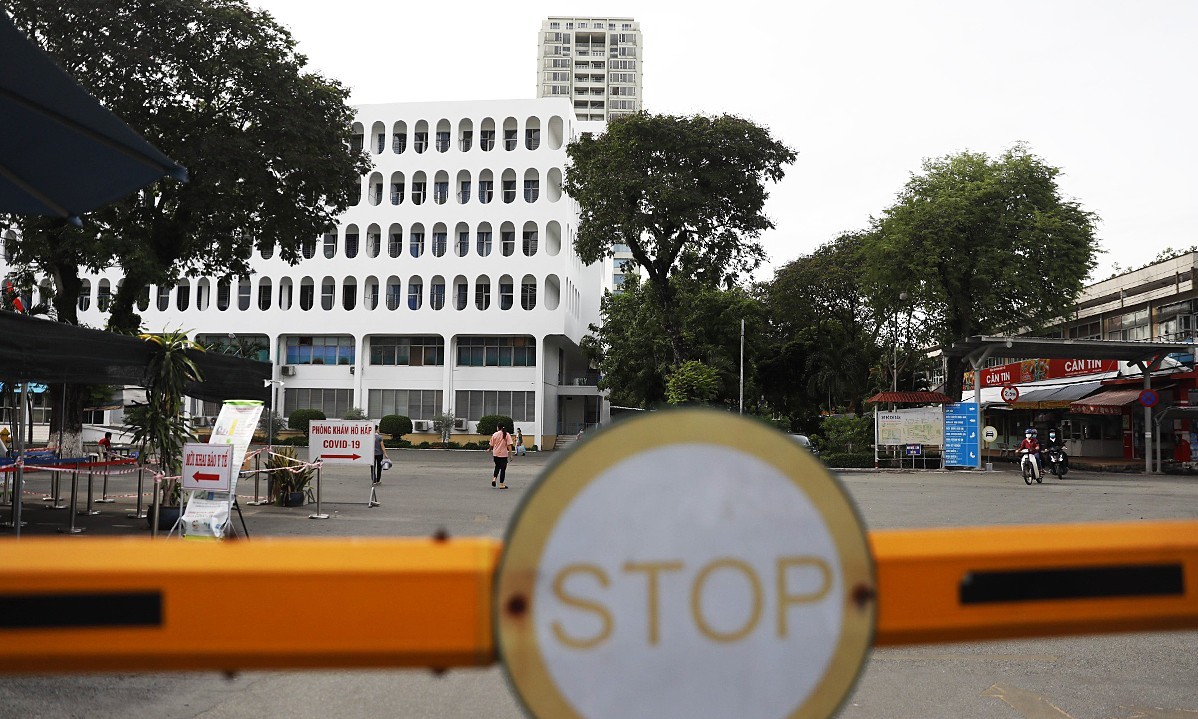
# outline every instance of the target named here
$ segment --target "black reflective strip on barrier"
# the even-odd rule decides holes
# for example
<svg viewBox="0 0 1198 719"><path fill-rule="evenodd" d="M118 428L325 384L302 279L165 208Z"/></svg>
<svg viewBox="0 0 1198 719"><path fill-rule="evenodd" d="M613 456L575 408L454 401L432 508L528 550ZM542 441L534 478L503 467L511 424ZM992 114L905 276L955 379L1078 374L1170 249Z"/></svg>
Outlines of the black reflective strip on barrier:
<svg viewBox="0 0 1198 719"><path fill-rule="evenodd" d="M104 628L109 627L157 627L162 625L162 592L114 592L110 593L49 594L14 594L0 595L0 629Z"/></svg>
<svg viewBox="0 0 1198 719"><path fill-rule="evenodd" d="M974 604L1047 600L1123 597L1184 595L1183 567L1179 564L1167 564L1008 571L983 571L966 574L960 585L959 596L961 605Z"/></svg>

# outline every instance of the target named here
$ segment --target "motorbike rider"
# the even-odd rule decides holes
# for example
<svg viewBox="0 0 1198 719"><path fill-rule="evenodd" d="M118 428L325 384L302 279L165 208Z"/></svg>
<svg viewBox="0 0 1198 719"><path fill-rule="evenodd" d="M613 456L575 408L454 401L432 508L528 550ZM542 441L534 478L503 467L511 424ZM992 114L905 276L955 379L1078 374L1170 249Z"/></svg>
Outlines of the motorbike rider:
<svg viewBox="0 0 1198 719"><path fill-rule="evenodd" d="M1068 456L1064 441L1058 434L1056 428L1050 428L1047 435L1047 440L1042 449L1050 453L1053 449L1060 450L1064 466L1068 468Z"/></svg>
<svg viewBox="0 0 1198 719"><path fill-rule="evenodd" d="M1037 436L1037 430L1033 427L1029 427L1025 432L1025 437L1020 446L1020 452L1026 450L1032 461L1033 472L1033 476L1040 477L1040 452L1041 448Z"/></svg>

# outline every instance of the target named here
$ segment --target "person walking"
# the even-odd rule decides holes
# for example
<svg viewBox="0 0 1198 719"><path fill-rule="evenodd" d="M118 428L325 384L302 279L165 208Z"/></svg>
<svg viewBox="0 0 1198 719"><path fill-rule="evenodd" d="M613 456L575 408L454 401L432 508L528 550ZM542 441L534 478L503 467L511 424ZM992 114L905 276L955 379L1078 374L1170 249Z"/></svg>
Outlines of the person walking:
<svg viewBox="0 0 1198 719"><path fill-rule="evenodd" d="M368 501L368 508L381 506L381 502L379 502L377 492L377 486L381 484L381 476L384 460L390 465L390 460L385 446L383 437L376 427L373 438L374 448L374 461L371 470L371 475L372 479L370 495Z"/></svg>
<svg viewBox="0 0 1198 719"><path fill-rule="evenodd" d="M515 435L515 456L522 456L526 454L526 450L524 446L524 441L521 428L517 428Z"/></svg>
<svg viewBox="0 0 1198 719"><path fill-rule="evenodd" d="M491 485L500 489L507 489L505 482L506 470L510 455L512 439L505 425L501 423L496 432L490 437L490 449L494 462L494 470Z"/></svg>

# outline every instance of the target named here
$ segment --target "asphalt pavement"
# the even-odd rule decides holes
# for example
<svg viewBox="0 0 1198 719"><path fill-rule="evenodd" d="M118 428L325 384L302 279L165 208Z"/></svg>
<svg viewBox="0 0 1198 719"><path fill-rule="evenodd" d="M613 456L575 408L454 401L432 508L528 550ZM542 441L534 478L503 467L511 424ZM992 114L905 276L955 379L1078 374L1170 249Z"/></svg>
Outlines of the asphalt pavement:
<svg viewBox="0 0 1198 719"><path fill-rule="evenodd" d="M1198 632L1169 632L902 647L873 650L857 686L839 716L849 719L931 718L1036 719L1198 719ZM203 717L207 719L284 716L290 719L412 717L512 719L523 716L498 667L440 673L408 670L283 672L148 674L115 674L0 677L0 717ZM1065 480L1048 477L1043 484L1026 486L1016 471L999 466L997 471L846 471L838 474L870 529L1183 518L1198 518L1198 478L1071 472ZM395 465L378 489L382 507L368 508L369 478L366 469L330 466L321 473L321 509L329 519L309 519L316 506L289 508L253 504L253 480L240 482L239 500L251 538L258 536L422 536L444 531L456 536L502 536L524 492L554 456L545 452L518 459L509 469L507 492L490 488L491 458L480 451L391 450ZM101 515L76 515L81 535L59 534L69 516L41 500L49 482L31 478L24 498L25 535L61 535L65 549L78 537L116 534L149 535L144 521L126 517L136 501L135 477L128 476L109 480L116 503L96 505ZM263 615L263 631L303 631L302 611L291 628L280 628L273 607L245 607ZM379 611L403 611L381 600Z"/></svg>

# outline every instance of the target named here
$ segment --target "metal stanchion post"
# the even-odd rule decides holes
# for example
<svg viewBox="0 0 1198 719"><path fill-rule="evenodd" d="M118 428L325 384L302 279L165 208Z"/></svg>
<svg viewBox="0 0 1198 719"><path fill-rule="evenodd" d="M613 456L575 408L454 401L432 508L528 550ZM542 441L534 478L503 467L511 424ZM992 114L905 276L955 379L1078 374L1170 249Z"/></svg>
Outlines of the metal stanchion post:
<svg viewBox="0 0 1198 719"><path fill-rule="evenodd" d="M103 477L101 498L96 500L97 503L112 503L116 500L107 496L108 483L110 471L110 460L105 460Z"/></svg>
<svg viewBox="0 0 1198 719"><path fill-rule="evenodd" d="M156 538L158 534L158 527L161 507L159 499L160 495L161 477L156 474L153 483L153 490L151 531L151 537Z"/></svg>
<svg viewBox="0 0 1198 719"><path fill-rule="evenodd" d="M377 506L381 506L377 493L377 488L381 478L376 476L377 463L372 463L370 471L371 482L370 493L368 499L368 508L372 508Z"/></svg>
<svg viewBox="0 0 1198 719"><path fill-rule="evenodd" d="M316 513L309 515L309 519L328 519L330 515L321 512L321 494L322 480L321 467L318 463L316 470Z"/></svg>
<svg viewBox="0 0 1198 719"><path fill-rule="evenodd" d="M88 469L87 490L87 506L85 511L79 513L86 515L96 515L101 514L99 510L94 509L93 478L93 469L90 465Z"/></svg>
<svg viewBox="0 0 1198 719"><path fill-rule="evenodd" d="M56 471L52 471L51 484L51 496L43 497L43 501L52 502L51 509L59 510L67 508L63 503L61 494L62 490L60 473Z"/></svg>
<svg viewBox="0 0 1198 719"><path fill-rule="evenodd" d="M58 487L59 478L57 472L53 472L51 477L50 490L48 495L42 497L42 501L53 502L56 506L59 502L55 501L55 499L59 494ZM59 508L55 506L54 508Z"/></svg>
<svg viewBox="0 0 1198 719"><path fill-rule="evenodd" d="M75 522L78 488L78 467L72 473L72 480L70 501L69 522L67 528L58 530L61 533L75 534L80 533L84 530L75 526Z"/></svg>
<svg viewBox="0 0 1198 719"><path fill-rule="evenodd" d="M260 495L259 490L260 486L261 462L261 455L255 455L254 486L254 500L247 503L252 506L257 506L269 503L265 499L259 499Z"/></svg>
<svg viewBox="0 0 1198 719"><path fill-rule="evenodd" d="M135 513L127 515L129 518L140 519L146 516L143 506L143 490L144 466L139 465L137 471L138 478L137 483L137 503Z"/></svg>

